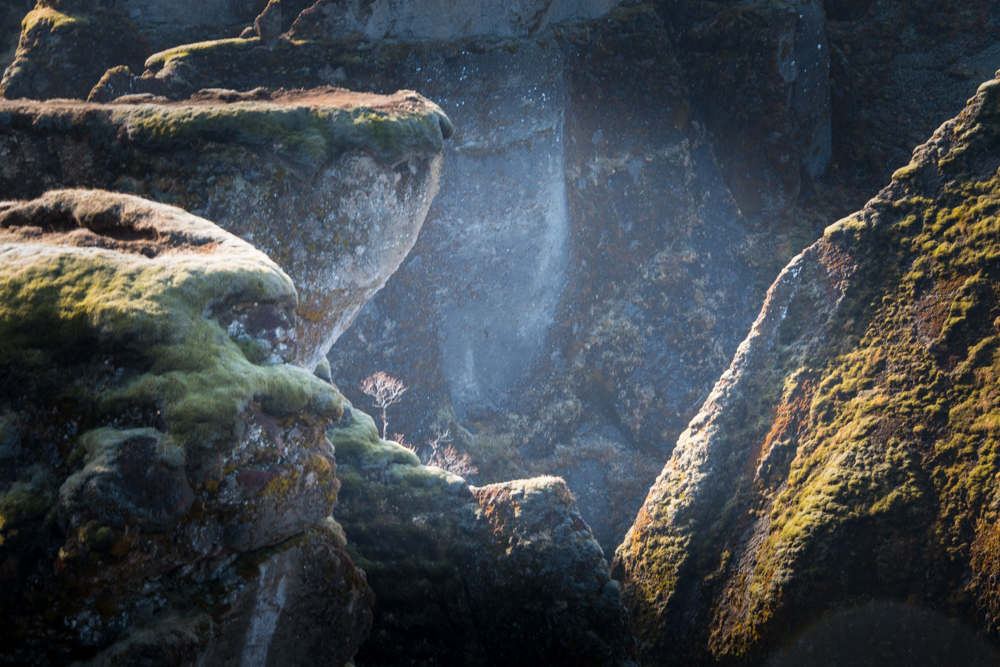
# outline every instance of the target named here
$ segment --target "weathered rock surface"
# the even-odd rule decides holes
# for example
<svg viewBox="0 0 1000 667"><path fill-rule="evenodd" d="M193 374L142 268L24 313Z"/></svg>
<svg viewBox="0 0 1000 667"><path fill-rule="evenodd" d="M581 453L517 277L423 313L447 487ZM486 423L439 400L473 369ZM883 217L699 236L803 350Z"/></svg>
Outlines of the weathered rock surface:
<svg viewBox="0 0 1000 667"><path fill-rule="evenodd" d="M262 253L207 221L168 206L106 191L54 191L37 200L0 204L0 504L0 663L21 665L104 664L188 665L201 664L345 664L371 628L373 598L364 577L343 550L342 536L330 518L339 489L333 452L324 432L343 414L340 394L304 369L284 363L294 352L295 291L291 279Z"/></svg>
<svg viewBox="0 0 1000 667"><path fill-rule="evenodd" d="M957 114L981 82L992 77L1000 58L1000 6L987 0L976 0L958 5L942 5L931 0L899 3L888 0L826 0L826 29L830 47L832 119L834 138L833 168L864 183L886 183L895 167L908 161L914 147L925 141L937 127Z"/></svg>
<svg viewBox="0 0 1000 667"><path fill-rule="evenodd" d="M824 3L820 0L806 0L694 3L663 0L659 5L689 79L697 117L709 126L717 154L727 156L722 162L726 180L746 214L752 217L782 215L826 168L832 153L830 86L830 51L825 32Z"/></svg>
<svg viewBox="0 0 1000 667"><path fill-rule="evenodd" d="M969 629L967 634L944 627L923 638L926 665L957 637L981 633L997 644L998 482L998 311L1000 272L997 228L1000 209L1000 79L985 82L960 116L944 124L863 210L829 227L823 238L792 261L775 282L749 337L678 444L619 551L614 568L631 611L643 662L650 665L762 664L769 653L784 649L792 665L808 651L796 636L834 659L839 649L830 640L867 617L906 636L927 633L932 610ZM962 649L970 660L997 662L997 652L970 642ZM891 641L881 643L892 663L905 662L910 648Z"/></svg>
<svg viewBox="0 0 1000 667"><path fill-rule="evenodd" d="M571 492L559 478L540 478L469 488L463 479L438 468L423 466L410 450L378 438L373 420L362 413L346 407L344 419L329 431L338 459L342 485L338 515L348 539L348 550L365 571L377 597L372 637L357 655L358 665L499 665L514 664L589 665L634 665L634 646L617 584L612 581L600 547L580 515Z"/></svg>
<svg viewBox="0 0 1000 667"><path fill-rule="evenodd" d="M0 108L0 189L7 197L36 197L50 188L72 186L111 188L174 204L206 216L269 254L295 281L299 292L296 360L312 369L372 295L381 288L412 247L438 185L443 137L450 135L451 123L435 104L408 90L389 96L357 94L335 88L277 93L208 91L181 103L135 97L116 104L3 102Z"/></svg>
<svg viewBox="0 0 1000 667"><path fill-rule="evenodd" d="M436 39L451 40L477 36L500 37L523 37L541 32L550 25L572 20L600 18L619 4L621 0L514 0L510 2L498 3L487 0L475 0L459 3L442 0L376 0L362 3L357 0L320 0L299 15L291 27L290 36L297 39L310 38L338 39L359 34L370 39Z"/></svg>
<svg viewBox="0 0 1000 667"><path fill-rule="evenodd" d="M139 72L148 55L174 45L212 39L237 37L265 6L264 0L66 0L40 0L27 4L18 18L25 17L14 63L0 62L6 68L0 86L0 97L8 99L26 98L35 99L70 98L83 100L104 72L115 66L127 66Z"/></svg>
<svg viewBox="0 0 1000 667"><path fill-rule="evenodd" d="M814 239L825 224L861 204L884 167L868 161L861 170L851 156L883 144L905 152L972 93L973 82L941 74L954 64L958 73L988 61L997 23L992 2L977 0L957 11L911 10L899 3L764 2L662 3L620 8L595 21L559 22L564 6L547 5L536 30L503 7L468 13L466 26L454 24L442 9L431 29L411 8L383 14L385 3L320 2L290 23L304 3L285 0L267 9L268 39L235 39L180 47L152 56L142 77L122 68L109 72L92 93L95 100L143 92L183 99L201 88L336 84L383 92L414 86L443 105L455 119L459 134L445 149L449 167L427 227L410 258L332 355L334 379L348 391L373 369L384 369L419 387L397 407L396 424L413 442L427 441L435 429L450 428L457 445L473 454L485 482L544 473L565 476L606 550L618 544L648 485L744 336L770 282L791 255ZM948 48L931 48L927 38L954 18ZM918 106L901 117L894 111L911 88L921 89Z"/></svg>

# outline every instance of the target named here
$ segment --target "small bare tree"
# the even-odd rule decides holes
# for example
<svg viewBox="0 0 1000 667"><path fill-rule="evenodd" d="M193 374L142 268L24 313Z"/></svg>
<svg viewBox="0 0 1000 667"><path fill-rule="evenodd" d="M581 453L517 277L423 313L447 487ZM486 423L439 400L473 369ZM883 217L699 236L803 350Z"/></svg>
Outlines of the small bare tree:
<svg viewBox="0 0 1000 667"><path fill-rule="evenodd" d="M435 429L434 438L428 442L432 453L426 464L436 466L460 476L464 478L468 478L478 474L478 469L472 462L471 458L467 453L459 452L450 444L451 440L450 428L442 431Z"/></svg>
<svg viewBox="0 0 1000 667"><path fill-rule="evenodd" d="M407 388L401 381L389 375L382 370L371 375L362 381L359 387L363 392L371 397L375 406L380 409L383 423L382 438L386 438L387 428L387 408L398 401Z"/></svg>

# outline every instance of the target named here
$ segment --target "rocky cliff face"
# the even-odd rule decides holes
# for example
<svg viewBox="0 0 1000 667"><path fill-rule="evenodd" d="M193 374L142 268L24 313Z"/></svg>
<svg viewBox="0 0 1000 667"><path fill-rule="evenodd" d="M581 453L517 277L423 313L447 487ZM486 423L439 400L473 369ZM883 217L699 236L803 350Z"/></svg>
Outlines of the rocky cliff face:
<svg viewBox="0 0 1000 667"><path fill-rule="evenodd" d="M392 416L413 442L449 427L456 445L472 454L485 482L539 473L561 473L581 500L579 516L564 485L551 479L472 488L383 441L353 411L329 432L342 456L342 520L380 597L364 664L486 663L503 660L627 664L632 656L622 609L583 518L607 551L619 541L657 470L742 340L774 274L830 220L854 208L878 176L964 102L996 55L997 3L870 0L624 3L466 3L464 16L451 3L345 2L165 3L134 0L131 20L120 2L41 0L26 21L20 52L0 87L3 97L87 97L113 106L15 104L0 111L3 165L20 197L65 184L100 185L183 205L220 221L271 252L302 284L296 340L273 309L233 312L217 320L254 365L297 359L311 366L360 305L348 291L402 257L413 236L397 240L390 228L362 229L381 212L422 217L448 122L420 99L422 111L365 115L358 138L316 105L285 100L258 87L340 85L385 92L414 87L440 101L458 123L440 193L415 252L333 351L333 376L348 391L374 369L387 369L414 387ZM861 213L838 227L781 274L748 341L681 443L624 545L617 565L647 662L799 664L850 660L842 639L884 662L997 662L975 634L944 618L993 634L992 359L992 103L990 90ZM81 616L79 637L55 633L52 660L124 661L159 655L262 662L291 644L280 601L319 605L292 574L319 561L346 574L338 526L322 521L266 552L256 548L295 521L276 512L256 529L226 533L226 548L272 555L211 567L229 606L191 615L202 596L186 578L134 630ZM149 451L168 450L139 418L78 440L77 458L50 473L21 462L23 420L15 414L0 429L17 462L3 500L15 540L25 515L99 555L117 547L121 515L159 531L192 501L183 484L151 508L144 488L177 487L177 466L149 462ZM18 656L35 657L42 625L16 637ZM34 501L55 496L67 510L42 524ZM313 285L318 256L337 270ZM885 633L914 639L903 648L880 641ZM96 601L121 600L135 600L117 588ZM496 599L498 589L518 591L510 605ZM256 470L245 483L269 484Z"/></svg>
<svg viewBox="0 0 1000 667"><path fill-rule="evenodd" d="M383 296L370 305L330 357L339 385L356 387L359 367L384 368L429 392L421 403L400 404L395 423L417 443L448 427L458 444L475 458L485 482L535 474L562 474L578 496L586 518L609 553L620 539L675 437L745 331L765 282L757 279L782 241L766 238L742 220L716 165L708 137L691 122L690 96L660 19L649 9L619 10L600 22L563 26L539 38L507 43L450 42L388 66L377 81L417 80L449 109L456 122L456 136L446 149L446 174L422 238ZM347 81L373 74L347 69Z"/></svg>
<svg viewBox="0 0 1000 667"><path fill-rule="evenodd" d="M291 280L260 252L208 222L177 209L114 193L77 190L51 192L34 201L0 203L0 438L0 606L3 660L9 664L222 664L342 664L353 656L371 626L373 597L363 575L343 550L343 535L329 517L337 500L336 464L324 430L342 417L341 397L335 390L303 369L283 363L294 356L295 292Z"/></svg>
<svg viewBox="0 0 1000 667"><path fill-rule="evenodd" d="M417 94L404 91L392 96L353 94L343 90L323 89L272 95L263 91L246 94L209 92L177 104L134 97L116 105L0 103L0 188L7 196L30 198L54 187L77 186L113 188L177 205L204 215L268 253L291 275L299 291L296 362L314 368L369 298L382 287L412 247L438 186L443 138L451 134L450 122L437 106Z"/></svg>
<svg viewBox="0 0 1000 667"><path fill-rule="evenodd" d="M890 156L904 154L973 92L974 84L945 70L971 74L988 58L998 20L988 2L975 3L956 13L905 10L896 3L663 3L619 8L597 21L557 22L552 14L534 29L516 14L477 13L467 26L444 21L429 32L421 14L380 12L383 4L318 3L294 21L280 15L285 38L227 40L172 49L150 58L142 77L114 69L91 94L98 100L138 91L184 98L199 88L334 84L381 91L414 86L443 104L456 121L457 137L446 149L449 170L422 239L389 288L376 298L331 358L335 380L349 392L374 367L422 386L395 409L397 428L418 443L445 429L474 457L485 481L543 473L565 475L607 551L617 544L660 465L742 340L769 283L788 257L815 238L824 225L862 202ZM880 91L921 89L916 108L901 118ZM919 36L949 24L949 49L928 49ZM879 160L854 159L879 146Z"/></svg>
<svg viewBox="0 0 1000 667"><path fill-rule="evenodd" d="M624 586L645 664L761 664L769 653L785 648L777 664L794 664L807 648L791 643L801 633L823 664L848 659L851 648L834 639L865 618L899 631L899 638L925 633L935 612L996 640L997 463L995 454L997 309L997 188L1000 80L986 82L959 117L944 124L863 210L829 227L823 238L792 261L775 282L751 333L678 444L617 555L615 571ZM998 657L982 644L961 642L962 632L938 629L922 636L923 664L933 664L953 646L970 662L993 663ZM891 663L906 659L913 646L884 639L879 654ZM862 632L856 646L871 646Z"/></svg>
<svg viewBox="0 0 1000 667"><path fill-rule="evenodd" d="M570 2L566 0L518 0L501 4L477 0L457 4L446 0L380 0L364 3L341 0L320 0L303 12L291 26L291 34L297 38L320 36L327 39L337 39L360 34L369 39L458 39L475 36L507 37L521 37L541 32L550 25L576 19L598 19L619 4L620 0L587 0Z"/></svg>

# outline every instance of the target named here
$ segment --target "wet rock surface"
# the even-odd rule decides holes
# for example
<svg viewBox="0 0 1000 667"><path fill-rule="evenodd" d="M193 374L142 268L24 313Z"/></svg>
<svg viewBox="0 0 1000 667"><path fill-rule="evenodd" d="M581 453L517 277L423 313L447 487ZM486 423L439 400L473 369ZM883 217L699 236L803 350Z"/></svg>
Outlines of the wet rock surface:
<svg viewBox="0 0 1000 667"><path fill-rule="evenodd" d="M678 444L616 556L614 568L631 612L644 664L761 664L766 656L847 655L829 639L857 622L853 608L890 601L914 607L876 610L869 615L908 635L922 633L932 611L949 617L956 630L996 641L996 456L992 420L996 410L996 307L997 140L1000 118L1000 80L985 82L960 115L944 124L863 210L829 227L823 238L793 260L773 285L751 333ZM929 665L952 639L943 631L925 637ZM995 653L981 644L969 644L969 660L996 661ZM890 642L882 646L888 653L905 648Z"/></svg>
<svg viewBox="0 0 1000 667"><path fill-rule="evenodd" d="M337 500L336 463L324 430L341 418L341 398L334 389L305 370L280 362L279 343L255 360L221 323L232 311L265 310L293 322L296 299L292 282L267 256L209 222L174 208L107 191L54 191L37 200L0 202L0 412L0 623L4 664L201 664L241 660L246 664L344 664L355 652L371 626L372 593L329 517ZM258 351L274 343L274 337L259 336Z"/></svg>
<svg viewBox="0 0 1000 667"><path fill-rule="evenodd" d="M407 90L392 96L356 94L334 88L271 94L261 90L245 94L211 90L179 103L135 97L114 105L14 102L0 104L0 188L8 197L34 197L51 188L70 186L103 187L137 194L196 211L267 252L293 277L299 291L297 349L289 352L299 363L314 367L368 299L386 282L414 243L437 188L443 137L451 132L450 122L435 104Z"/></svg>

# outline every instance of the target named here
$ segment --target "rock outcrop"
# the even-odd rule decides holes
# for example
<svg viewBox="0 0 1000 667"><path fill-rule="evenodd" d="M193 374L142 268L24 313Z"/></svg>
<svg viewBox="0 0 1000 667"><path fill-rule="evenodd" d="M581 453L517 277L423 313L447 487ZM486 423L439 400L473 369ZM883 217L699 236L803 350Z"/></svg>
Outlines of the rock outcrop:
<svg viewBox="0 0 1000 667"><path fill-rule="evenodd" d="M342 533L330 517L339 489L333 452L324 432L342 416L341 396L328 384L293 364L296 295L291 280L264 254L207 221L168 206L105 191L54 191L37 200L0 202L0 538L0 660L6 664L179 665L239 663L261 665L345 664L368 634L374 599L363 575L345 552Z"/></svg>
<svg viewBox="0 0 1000 667"><path fill-rule="evenodd" d="M0 98L54 99L59 98L85 99L96 81L109 69L118 66L126 66L139 71L148 55L178 44L214 39L237 37L265 6L264 0L59 0L38 0L27 5L18 18L24 17L20 38L13 63L1 62L6 69L0 82Z"/></svg>
<svg viewBox="0 0 1000 667"><path fill-rule="evenodd" d="M343 483L337 512L348 539L348 550L365 572L377 596L372 637L359 652L357 662L366 666L543 664L550 665L635 665L633 642L617 583L612 581L600 546L581 517L572 493L561 479L545 477L470 488L462 478L433 466L423 466L413 452L393 442L380 440L372 418L347 406L344 418L328 432L338 459L338 473Z"/></svg>
<svg viewBox="0 0 1000 667"><path fill-rule="evenodd" d="M181 103L139 97L112 104L0 102L0 190L8 197L30 198L56 187L100 187L137 194L200 213L269 254L293 278L299 291L296 360L312 369L369 298L382 287L413 245L438 186L443 138L451 134L451 123L436 105L407 90L388 96L357 94L336 88L276 93L207 91Z"/></svg>
<svg viewBox="0 0 1000 667"><path fill-rule="evenodd" d="M1000 464L997 455L1000 271L997 229L1000 210L1000 78L984 83L960 115L944 124L863 210L829 227L823 238L794 259L773 284L753 330L678 444L619 551L613 569L632 613L644 665L762 664L773 651L778 664L795 664L810 651L823 664L849 659L850 650L835 640L866 619L892 630L894 638L921 636L924 665L956 644L969 663L992 664L999 658L991 648L958 638L982 633L996 644L1000 614L996 583ZM884 664L906 662L913 646L882 636L879 655ZM940 615L950 618L948 626L929 629ZM857 635L858 646L873 646L871 635Z"/></svg>

